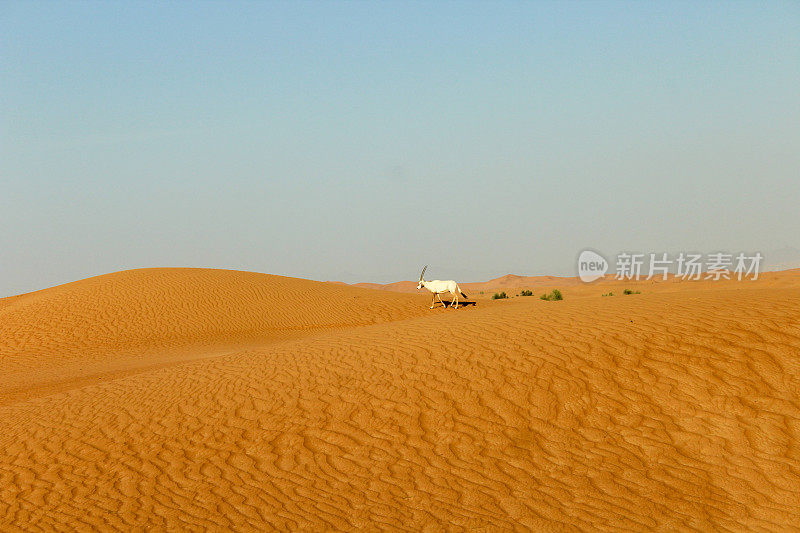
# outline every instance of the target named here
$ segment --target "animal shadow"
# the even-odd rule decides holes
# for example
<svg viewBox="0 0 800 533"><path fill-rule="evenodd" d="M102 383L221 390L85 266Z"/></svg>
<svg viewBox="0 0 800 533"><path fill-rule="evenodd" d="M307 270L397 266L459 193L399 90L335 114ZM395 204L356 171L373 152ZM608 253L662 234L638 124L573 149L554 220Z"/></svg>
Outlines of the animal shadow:
<svg viewBox="0 0 800 533"><path fill-rule="evenodd" d="M476 306L477 302L475 301L465 301L459 300L458 305L459 308L463 306ZM448 306L452 303L452 300L448 301L447 300L443 300L446 308ZM441 305L437 300L435 307L434 305L434 309L442 306Z"/></svg>

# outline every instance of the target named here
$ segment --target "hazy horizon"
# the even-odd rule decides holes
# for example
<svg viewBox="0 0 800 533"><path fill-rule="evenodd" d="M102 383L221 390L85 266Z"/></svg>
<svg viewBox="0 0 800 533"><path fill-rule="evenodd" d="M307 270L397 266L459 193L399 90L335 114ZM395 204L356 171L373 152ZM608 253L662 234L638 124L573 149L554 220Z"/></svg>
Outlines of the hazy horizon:
<svg viewBox="0 0 800 533"><path fill-rule="evenodd" d="M4 230L0 237L0 298L106 273L141 267L182 266L245 270L322 280L384 283L415 278L426 263L433 277L481 281L507 274L574 276L574 262L580 250L661 252L694 251L763 252L766 266L800 262L800 212L800 3L754 3L234 3L230 4L48 3L5 2L0 17L0 217Z"/></svg>

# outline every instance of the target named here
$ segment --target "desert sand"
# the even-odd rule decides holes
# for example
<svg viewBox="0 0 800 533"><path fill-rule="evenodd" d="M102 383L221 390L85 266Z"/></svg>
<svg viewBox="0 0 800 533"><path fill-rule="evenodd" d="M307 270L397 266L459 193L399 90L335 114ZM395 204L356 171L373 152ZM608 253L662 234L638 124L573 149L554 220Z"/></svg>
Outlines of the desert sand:
<svg viewBox="0 0 800 533"><path fill-rule="evenodd" d="M0 530L377 530L438 531L449 530L789 530L800 526L800 271L765 273L757 282L601 281L587 285L570 278L506 278L461 286L477 304L460 309L429 309L429 293L407 293L243 272L199 269L145 269L108 274L0 301ZM490 291L532 288L535 296L492 301ZM540 292L561 288L565 301L541 301ZM622 288L638 289L642 294L622 295Z"/></svg>

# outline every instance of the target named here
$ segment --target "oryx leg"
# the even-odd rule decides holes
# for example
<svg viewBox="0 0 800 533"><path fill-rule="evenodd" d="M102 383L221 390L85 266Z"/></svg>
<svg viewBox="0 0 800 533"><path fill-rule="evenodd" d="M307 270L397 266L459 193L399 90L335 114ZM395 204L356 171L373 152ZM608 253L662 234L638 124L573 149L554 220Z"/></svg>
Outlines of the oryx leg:
<svg viewBox="0 0 800 533"><path fill-rule="evenodd" d="M454 293L454 297L455 309L458 309L458 294L456 293ZM452 302L451 305L453 305Z"/></svg>
<svg viewBox="0 0 800 533"><path fill-rule="evenodd" d="M436 293L436 297L438 298L442 305L442 306L446 308L447 307L445 303L443 302L441 298L440 293Z"/></svg>
<svg viewBox="0 0 800 533"><path fill-rule="evenodd" d="M432 302L430 308L431 309L433 309L435 304L436 295L434 292L432 295Z"/></svg>
<svg viewBox="0 0 800 533"><path fill-rule="evenodd" d="M449 306L446 307L452 307L453 303L452 299L451 297L451 302Z"/></svg>

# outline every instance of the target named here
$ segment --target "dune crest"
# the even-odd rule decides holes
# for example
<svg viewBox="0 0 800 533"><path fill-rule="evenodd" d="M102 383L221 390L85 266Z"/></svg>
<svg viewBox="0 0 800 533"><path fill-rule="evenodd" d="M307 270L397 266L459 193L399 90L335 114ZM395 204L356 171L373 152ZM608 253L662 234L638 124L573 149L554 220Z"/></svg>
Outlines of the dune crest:
<svg viewBox="0 0 800 533"><path fill-rule="evenodd" d="M43 290L0 300L0 371L5 376L0 388L0 402L4 393L30 388L40 383L67 382L82 376L153 366L168 361L178 361L300 336L319 329L361 326L416 316L424 312L421 299L409 296L399 298L377 292L295 278L229 270L177 268L155 268L124 271L90 278Z"/></svg>

